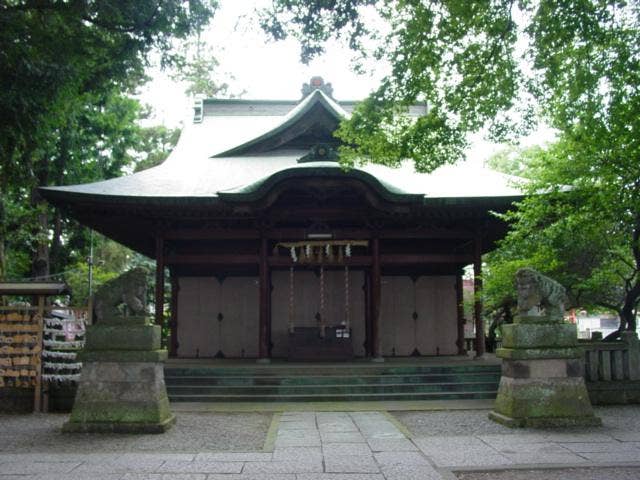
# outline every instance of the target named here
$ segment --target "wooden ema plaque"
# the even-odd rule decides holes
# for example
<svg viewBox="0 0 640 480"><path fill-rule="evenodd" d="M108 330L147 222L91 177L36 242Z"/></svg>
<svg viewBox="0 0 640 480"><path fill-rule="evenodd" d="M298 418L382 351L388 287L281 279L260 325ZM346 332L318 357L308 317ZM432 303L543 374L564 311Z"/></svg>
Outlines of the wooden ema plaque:
<svg viewBox="0 0 640 480"><path fill-rule="evenodd" d="M38 307L27 307L23 308L7 307L0 308L0 387L29 388L34 388L34 409L39 412L42 388L41 375L41 362L44 304L43 297L40 298Z"/></svg>

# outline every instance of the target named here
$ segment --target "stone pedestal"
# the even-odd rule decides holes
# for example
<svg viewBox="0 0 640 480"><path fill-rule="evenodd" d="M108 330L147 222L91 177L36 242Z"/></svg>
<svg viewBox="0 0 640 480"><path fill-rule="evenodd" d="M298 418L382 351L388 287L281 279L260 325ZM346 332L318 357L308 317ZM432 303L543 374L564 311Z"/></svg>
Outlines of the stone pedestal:
<svg viewBox="0 0 640 480"><path fill-rule="evenodd" d="M558 427L601 424L601 420L593 414L583 375L583 353L577 344L577 333L575 325L563 323L560 319L543 316L519 316L514 324L503 326L503 347L496 352L497 356L503 359L502 374L494 409L489 415L491 419L510 427Z"/></svg>
<svg viewBox="0 0 640 480"><path fill-rule="evenodd" d="M62 429L67 432L163 433L176 421L170 410L164 379L163 364L167 357L167 351L160 349L160 326L149 324L147 317L115 317L104 319L98 324L88 327L85 350L81 355L83 366L75 402L70 419Z"/></svg>

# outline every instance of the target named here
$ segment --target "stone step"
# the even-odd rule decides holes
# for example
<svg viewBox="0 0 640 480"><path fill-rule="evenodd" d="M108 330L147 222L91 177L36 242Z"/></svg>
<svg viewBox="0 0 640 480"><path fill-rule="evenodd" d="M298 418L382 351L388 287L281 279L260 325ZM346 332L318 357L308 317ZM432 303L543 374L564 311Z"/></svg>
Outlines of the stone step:
<svg viewBox="0 0 640 480"><path fill-rule="evenodd" d="M314 375L276 376L272 377L260 376L219 376L177 375L165 376L166 385L178 386L185 385L234 386L271 385L275 386L282 385L374 385L407 384L447 383L482 382L498 382L500 378L500 373L488 373L441 374L389 375L328 375L318 376Z"/></svg>
<svg viewBox="0 0 640 480"><path fill-rule="evenodd" d="M180 386L167 386L167 390L170 397L177 395L216 395L220 394L229 395L253 395L257 396L272 395L302 395L307 394L330 395L371 394L402 393L437 393L441 392L492 391L497 390L498 382L467 382L465 383L395 384L381 385L329 385L265 386L259 385L231 387L227 386L196 386L192 385Z"/></svg>
<svg viewBox="0 0 640 480"><path fill-rule="evenodd" d="M452 374L481 372L486 373L500 373L500 365L453 365L427 366L415 365L387 366L370 363L361 365L345 364L329 364L279 365L226 367L208 366L187 366L183 367L165 366L165 376L182 376L186 375L195 376L262 376L268 377L301 375L306 376L337 375L335 374L357 376L374 375Z"/></svg>
<svg viewBox="0 0 640 480"><path fill-rule="evenodd" d="M431 400L492 399L495 399L497 390L489 391L420 393L386 393L331 395L316 394L282 395L277 394L256 396L252 395L174 395L169 398L174 402L313 402L336 401L395 401L404 400L408 401Z"/></svg>
<svg viewBox="0 0 640 480"><path fill-rule="evenodd" d="M170 366L165 368L165 380L170 401L207 402L261 401L334 401L403 400L494 399L500 379L500 365L495 364L483 365L378 365L369 363L353 364L287 364L260 366Z"/></svg>

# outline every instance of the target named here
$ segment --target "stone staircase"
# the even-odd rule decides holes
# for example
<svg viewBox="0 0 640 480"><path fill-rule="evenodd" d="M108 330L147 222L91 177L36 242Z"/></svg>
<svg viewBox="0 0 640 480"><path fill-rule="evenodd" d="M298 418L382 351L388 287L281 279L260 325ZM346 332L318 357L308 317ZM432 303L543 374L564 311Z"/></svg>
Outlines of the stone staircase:
<svg viewBox="0 0 640 480"><path fill-rule="evenodd" d="M258 402L353 401L481 399L495 399L500 377L500 366L488 364L464 365L404 365L366 364L297 364L229 366L175 366L169 365L165 367L165 379L170 402Z"/></svg>

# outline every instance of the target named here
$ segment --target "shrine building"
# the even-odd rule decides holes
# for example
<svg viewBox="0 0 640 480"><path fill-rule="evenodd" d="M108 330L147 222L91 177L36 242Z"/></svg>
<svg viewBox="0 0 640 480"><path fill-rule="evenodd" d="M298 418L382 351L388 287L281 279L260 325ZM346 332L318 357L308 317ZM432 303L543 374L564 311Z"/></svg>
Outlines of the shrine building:
<svg viewBox="0 0 640 480"><path fill-rule="evenodd" d="M416 173L411 162L403 162L400 169L371 164L344 170L338 163L335 131L342 118L348 118L357 102L333 99L331 85L316 76L303 89L301 99L293 101L226 99L197 99L192 118L165 163L131 175L94 183L40 189L45 198L85 225L156 260L156 322L163 322L164 268L170 272L171 285L169 356L180 358L287 358L293 360L339 360L365 356L381 362L384 357L465 355L462 285L463 268L474 265L476 289L481 287L481 255L491 250L506 233L506 225L492 213L506 211L521 195L510 177L481 167L444 166L429 174ZM474 311L476 355L485 352L480 300L476 300ZM408 110L416 118L426 112L426 105L415 105Z"/></svg>

